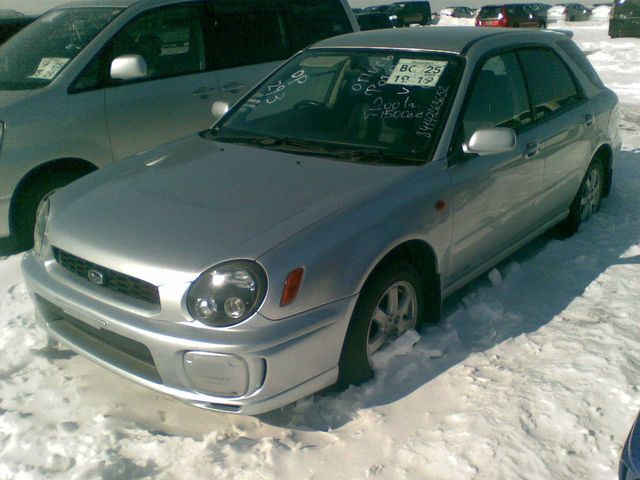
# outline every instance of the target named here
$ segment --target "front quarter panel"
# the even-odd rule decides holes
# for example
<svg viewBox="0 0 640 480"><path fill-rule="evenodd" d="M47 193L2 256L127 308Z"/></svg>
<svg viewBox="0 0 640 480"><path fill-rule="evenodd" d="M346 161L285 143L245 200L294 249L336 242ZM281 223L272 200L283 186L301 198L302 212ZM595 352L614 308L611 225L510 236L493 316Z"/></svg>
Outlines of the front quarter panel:
<svg viewBox="0 0 640 480"><path fill-rule="evenodd" d="M270 319L281 319L339 299L348 297L358 293L373 269L386 254L401 243L411 240L422 240L432 247L437 257L438 264L447 265L451 235L451 214L448 207L438 211L435 206L437 202L442 201L449 205L449 178L444 161L435 161L420 167L408 167L408 173L386 188L302 231L263 255L258 260L266 269L269 279L268 294L260 310L261 314ZM280 307L280 301L285 279L290 272L299 266L305 269L303 282L297 297L290 306Z"/></svg>

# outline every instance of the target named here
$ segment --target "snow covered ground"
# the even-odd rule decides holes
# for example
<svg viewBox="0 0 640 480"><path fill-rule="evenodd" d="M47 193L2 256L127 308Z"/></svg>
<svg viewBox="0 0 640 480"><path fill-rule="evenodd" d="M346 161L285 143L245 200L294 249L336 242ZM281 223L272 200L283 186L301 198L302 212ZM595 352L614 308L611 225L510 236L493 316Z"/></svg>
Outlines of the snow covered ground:
<svg viewBox="0 0 640 480"><path fill-rule="evenodd" d="M620 95L625 143L622 159L614 168L614 189L599 213L573 238L562 240L547 234L448 301L442 323L423 332L415 347L410 335L395 344L395 354L378 357L380 370L375 381L339 394L321 394L260 417L241 417L199 410L135 385L66 350L48 348L44 334L34 326L33 311L22 282L19 255L0 261L0 479L54 478L59 479L207 478L224 479L615 479L622 442L640 406L640 206L640 39L608 39L605 26L589 22L569 26L607 84Z"/></svg>

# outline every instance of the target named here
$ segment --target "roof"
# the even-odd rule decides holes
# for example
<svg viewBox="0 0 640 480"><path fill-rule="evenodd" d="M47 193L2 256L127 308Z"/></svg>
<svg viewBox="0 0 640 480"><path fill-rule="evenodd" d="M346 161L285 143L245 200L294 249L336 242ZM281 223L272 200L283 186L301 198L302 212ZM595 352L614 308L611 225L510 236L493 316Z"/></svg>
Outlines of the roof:
<svg viewBox="0 0 640 480"><path fill-rule="evenodd" d="M75 0L65 4L61 5L62 8L75 7L129 7L144 0Z"/></svg>
<svg viewBox="0 0 640 480"><path fill-rule="evenodd" d="M313 48L347 47L416 49L459 53L463 53L473 44L486 38L498 36L511 36L515 40L517 36L527 34L530 39L532 34L547 35L553 35L549 32L534 32L526 29L520 30L495 28L457 27L438 27L410 28L375 30L352 33L330 38L316 43Z"/></svg>

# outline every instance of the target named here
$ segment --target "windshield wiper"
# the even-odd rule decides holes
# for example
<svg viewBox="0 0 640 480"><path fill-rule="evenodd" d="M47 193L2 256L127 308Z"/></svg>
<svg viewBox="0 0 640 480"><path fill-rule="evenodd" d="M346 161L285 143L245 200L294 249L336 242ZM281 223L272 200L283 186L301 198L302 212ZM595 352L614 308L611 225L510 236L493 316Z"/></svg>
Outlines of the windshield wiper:
<svg viewBox="0 0 640 480"><path fill-rule="evenodd" d="M343 149L333 151L334 154L350 161L362 163L387 164L419 164L423 162L421 160L411 156L382 149Z"/></svg>
<svg viewBox="0 0 640 480"><path fill-rule="evenodd" d="M301 140L284 137L277 137L266 135L258 135L250 133L228 133L220 134L219 132L215 133L209 130L203 133L212 140L233 143L238 143L266 148L273 148L286 151L292 151L306 153L328 155L331 151L321 146L314 143Z"/></svg>
<svg viewBox="0 0 640 480"><path fill-rule="evenodd" d="M362 163L405 165L410 164L422 164L421 160L408 154L397 153L384 149L352 147L345 144L337 144L325 143L321 144L317 142L285 137L278 137L267 135L258 135L247 132L226 132L222 133L218 132L207 131L203 133L210 139L224 142L245 144L269 149L273 148L282 151L300 153L310 155L319 155L337 158L348 161Z"/></svg>

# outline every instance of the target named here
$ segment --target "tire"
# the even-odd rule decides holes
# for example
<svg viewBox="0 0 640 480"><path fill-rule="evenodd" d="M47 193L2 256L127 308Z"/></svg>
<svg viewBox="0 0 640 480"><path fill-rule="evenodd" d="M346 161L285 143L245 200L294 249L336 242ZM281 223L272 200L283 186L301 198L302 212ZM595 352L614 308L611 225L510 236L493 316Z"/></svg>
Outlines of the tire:
<svg viewBox="0 0 640 480"><path fill-rule="evenodd" d="M81 177L83 175L77 173L61 172L54 172L28 185L19 194L15 212L15 216L12 220L12 227L13 232L10 245L14 253L27 250L33 247L33 233L37 208L44 197L56 190L63 187Z"/></svg>
<svg viewBox="0 0 640 480"><path fill-rule="evenodd" d="M570 206L568 218L564 221L563 226L564 233L571 235L577 232L580 226L599 210L604 191L605 179L604 167L599 159L594 159L589 166L580 186Z"/></svg>
<svg viewBox="0 0 640 480"><path fill-rule="evenodd" d="M385 346L389 340L395 338L411 328L415 328L423 321L425 314L425 295L423 281L415 267L407 262L399 262L373 273L360 294L352 315L340 357L338 386L342 388L360 384L372 378L374 374L370 359L372 353ZM398 307L394 310L388 301L395 296ZM404 315L400 307L403 303L407 303ZM385 331L382 326L385 321L389 330ZM396 297L392 291L398 292Z"/></svg>
<svg viewBox="0 0 640 480"><path fill-rule="evenodd" d="M576 21L576 17L573 15L571 15L569 19L569 21L573 22Z"/></svg>

